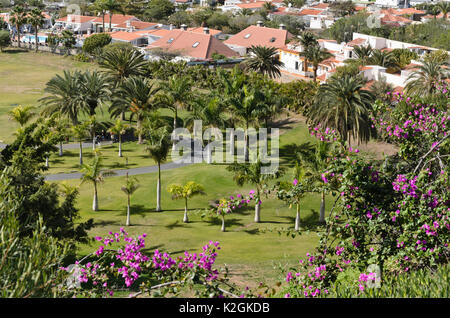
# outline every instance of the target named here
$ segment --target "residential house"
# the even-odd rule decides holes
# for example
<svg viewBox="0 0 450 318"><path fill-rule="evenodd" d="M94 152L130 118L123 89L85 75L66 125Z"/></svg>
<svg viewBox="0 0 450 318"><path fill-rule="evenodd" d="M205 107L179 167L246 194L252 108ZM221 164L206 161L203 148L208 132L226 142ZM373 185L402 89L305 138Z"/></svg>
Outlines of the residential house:
<svg viewBox="0 0 450 318"><path fill-rule="evenodd" d="M140 21L137 17L130 15L114 14L112 15L111 24L111 28L110 25L110 16L109 14L105 14L104 19L105 30L101 30L103 29L103 18L102 16L94 17L96 18L92 21L93 27L94 32L100 32L109 30L113 30L115 27L120 26L132 21Z"/></svg>
<svg viewBox="0 0 450 318"><path fill-rule="evenodd" d="M251 47L252 46L265 46L270 47L281 48L285 46L287 40L293 36L285 29L284 25L280 25L279 29L264 27L261 21L258 21L256 26L250 26L238 33L232 36L223 43L236 52L242 56L246 55Z"/></svg>
<svg viewBox="0 0 450 318"><path fill-rule="evenodd" d="M146 48L146 52L151 56L151 50L158 49L167 50L167 51L180 54L184 60L207 60L212 58L214 54L224 55L226 57L233 57L237 55L236 53L217 39L205 29L203 33L188 31L186 26L186 29L179 29L169 30L165 35L149 44Z"/></svg>
<svg viewBox="0 0 450 318"><path fill-rule="evenodd" d="M86 33L90 30L92 30L93 22L97 17L93 16L87 16L70 14L62 18L57 19L53 27L54 30L64 30L62 29L70 30L74 32L79 34Z"/></svg>

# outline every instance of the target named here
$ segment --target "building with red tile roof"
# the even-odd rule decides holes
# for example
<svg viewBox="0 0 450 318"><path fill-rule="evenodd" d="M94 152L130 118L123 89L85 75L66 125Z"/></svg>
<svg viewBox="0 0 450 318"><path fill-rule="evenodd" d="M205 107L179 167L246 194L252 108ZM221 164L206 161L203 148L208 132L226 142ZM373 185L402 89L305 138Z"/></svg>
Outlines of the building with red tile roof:
<svg viewBox="0 0 450 318"><path fill-rule="evenodd" d="M118 25L122 25L129 21L141 21L136 17L131 15L113 14L111 18L111 27L113 28ZM100 32L103 27L103 18L102 16L98 16L92 22L93 25L96 32ZM104 20L105 29L109 30L110 28L109 24L110 22L110 15L105 13Z"/></svg>
<svg viewBox="0 0 450 318"><path fill-rule="evenodd" d="M131 32L141 30L149 30L157 28L159 24L157 23L146 22L140 21L130 20L132 21L125 22L117 25L113 27L113 31L127 31Z"/></svg>
<svg viewBox="0 0 450 318"><path fill-rule="evenodd" d="M237 55L236 53L213 36L214 35L209 34L187 31L176 29L175 30L171 30L163 37L149 44L146 49L150 52L153 49L158 48L172 52L178 53L183 56L196 59L203 59L201 60L211 59L214 53L223 55L227 57L233 57Z"/></svg>
<svg viewBox="0 0 450 318"><path fill-rule="evenodd" d="M248 54L248 49L252 46L263 46L279 48L284 47L286 43L287 39L291 38L292 36L287 30L283 29L278 29L252 25L248 27L240 32L232 36L223 43L240 54L242 56Z"/></svg>

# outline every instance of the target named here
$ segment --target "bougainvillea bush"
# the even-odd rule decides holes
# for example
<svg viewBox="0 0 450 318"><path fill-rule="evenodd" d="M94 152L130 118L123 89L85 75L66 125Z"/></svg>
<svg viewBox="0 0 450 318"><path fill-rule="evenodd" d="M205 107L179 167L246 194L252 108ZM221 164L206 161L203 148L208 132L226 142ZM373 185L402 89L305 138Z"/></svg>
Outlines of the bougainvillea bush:
<svg viewBox="0 0 450 318"><path fill-rule="evenodd" d="M155 249L149 256L145 252L145 245L146 233L134 238L130 236L122 227L119 232L115 233L110 232L108 236L96 238L100 245L95 252L76 262L75 267L60 269L69 272L73 280L69 280L62 286L65 290L67 295L75 297L104 297L114 296L114 291L121 290L129 292L130 298L143 294L154 296L177 295L185 287L194 291L197 296L204 297L238 296L233 293L234 287L227 282L226 275L213 267L220 248L219 243L211 241L206 244L199 253L190 253L186 251L182 256L172 257L167 253Z"/></svg>
<svg viewBox="0 0 450 318"><path fill-rule="evenodd" d="M449 164L450 142L450 116L448 99L435 98L441 103L429 103L396 93L390 105L377 104L372 114L373 128L378 130L379 137L398 146L398 153L378 161L368 161L354 149L342 146L339 154L330 162L324 182L338 184L334 205L327 221L327 231L321 238L319 246L316 251L299 261L299 266L290 270L286 276L286 283L283 292L286 297L317 297L326 295L341 281L347 280L346 285L353 288L353 295L361 295L383 285L383 278L417 271L424 268L435 269L449 262L450 200ZM442 94L449 93L443 85Z"/></svg>

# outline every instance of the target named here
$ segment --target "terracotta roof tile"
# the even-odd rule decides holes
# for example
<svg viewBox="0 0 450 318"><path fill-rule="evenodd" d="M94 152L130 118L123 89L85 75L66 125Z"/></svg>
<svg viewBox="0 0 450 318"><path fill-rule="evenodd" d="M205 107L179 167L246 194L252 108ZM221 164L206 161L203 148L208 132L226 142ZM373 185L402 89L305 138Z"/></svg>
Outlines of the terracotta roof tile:
<svg viewBox="0 0 450 318"><path fill-rule="evenodd" d="M114 25L116 25L124 23L130 20L134 20L139 21L139 19L134 16L130 15L114 14L113 13L111 23ZM100 15L98 18L97 16L93 22L94 23L103 23L103 19ZM109 14L105 14L104 21L105 19L105 24L109 24L110 18Z"/></svg>
<svg viewBox="0 0 450 318"><path fill-rule="evenodd" d="M74 15L69 15L58 19L57 18L56 22L67 22L69 16L71 17L71 22L74 23L84 23L92 21L93 21L97 18L94 16L90 16Z"/></svg>
<svg viewBox="0 0 450 318"><path fill-rule="evenodd" d="M263 27L253 26L249 26L249 27L236 34L223 42L228 45L233 45L250 48L252 45L257 46L266 46L280 48L285 46L286 40L292 36L285 30Z"/></svg>
<svg viewBox="0 0 450 318"><path fill-rule="evenodd" d="M111 35L112 39L130 42L137 39L141 38L145 38L145 35L141 33L134 32L118 31L116 32L108 33Z"/></svg>
<svg viewBox="0 0 450 318"><path fill-rule="evenodd" d="M152 27L158 24L156 23L147 22L139 21L130 21L130 25L136 30L140 30ZM124 22L113 27L116 28L127 28L127 22ZM105 22L106 24L106 21Z"/></svg>
<svg viewBox="0 0 450 318"><path fill-rule="evenodd" d="M149 45L146 49L162 48L174 52L180 52L180 54L200 59L211 59L213 53L223 54L227 57L232 57L238 54L232 50L210 34L206 34L180 30L177 30L171 30L168 34Z"/></svg>

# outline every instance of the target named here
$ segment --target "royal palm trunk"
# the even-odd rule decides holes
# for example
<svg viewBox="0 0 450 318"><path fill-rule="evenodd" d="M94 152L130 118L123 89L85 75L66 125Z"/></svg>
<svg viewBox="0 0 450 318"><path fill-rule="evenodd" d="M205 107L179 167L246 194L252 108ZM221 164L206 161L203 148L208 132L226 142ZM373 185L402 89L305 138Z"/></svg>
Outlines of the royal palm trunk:
<svg viewBox="0 0 450 318"><path fill-rule="evenodd" d="M61 140L59 143L59 155L60 157L63 156L63 144Z"/></svg>
<svg viewBox="0 0 450 318"><path fill-rule="evenodd" d="M83 154L82 145L82 141L80 141L79 144L79 164L82 165L83 163Z"/></svg>
<svg viewBox="0 0 450 318"><path fill-rule="evenodd" d="M297 207L295 223L295 231L298 231L300 228L300 204L297 204Z"/></svg>
<svg viewBox="0 0 450 318"><path fill-rule="evenodd" d="M325 192L322 192L321 197L320 215L320 217L319 221L323 223L324 221L325 223Z"/></svg>
<svg viewBox="0 0 450 318"><path fill-rule="evenodd" d="M118 156L121 157L122 157L122 141L121 134L119 134L119 152Z"/></svg>
<svg viewBox="0 0 450 318"><path fill-rule="evenodd" d="M94 181L94 195L92 209L94 211L98 211L98 200L97 189L97 185Z"/></svg>
<svg viewBox="0 0 450 318"><path fill-rule="evenodd" d="M221 231L224 232L225 232L225 219L223 214L222 217L222 224Z"/></svg>
<svg viewBox="0 0 450 318"><path fill-rule="evenodd" d="M183 221L184 223L188 223L189 222L188 217L188 202L186 197L185 200L185 208Z"/></svg>
<svg viewBox="0 0 450 318"><path fill-rule="evenodd" d="M128 194L127 210L127 215L126 226L130 226L130 197Z"/></svg>
<svg viewBox="0 0 450 318"><path fill-rule="evenodd" d="M157 203L156 210L157 212L161 211L161 175L160 166L160 162L158 162L158 173L157 190Z"/></svg>

